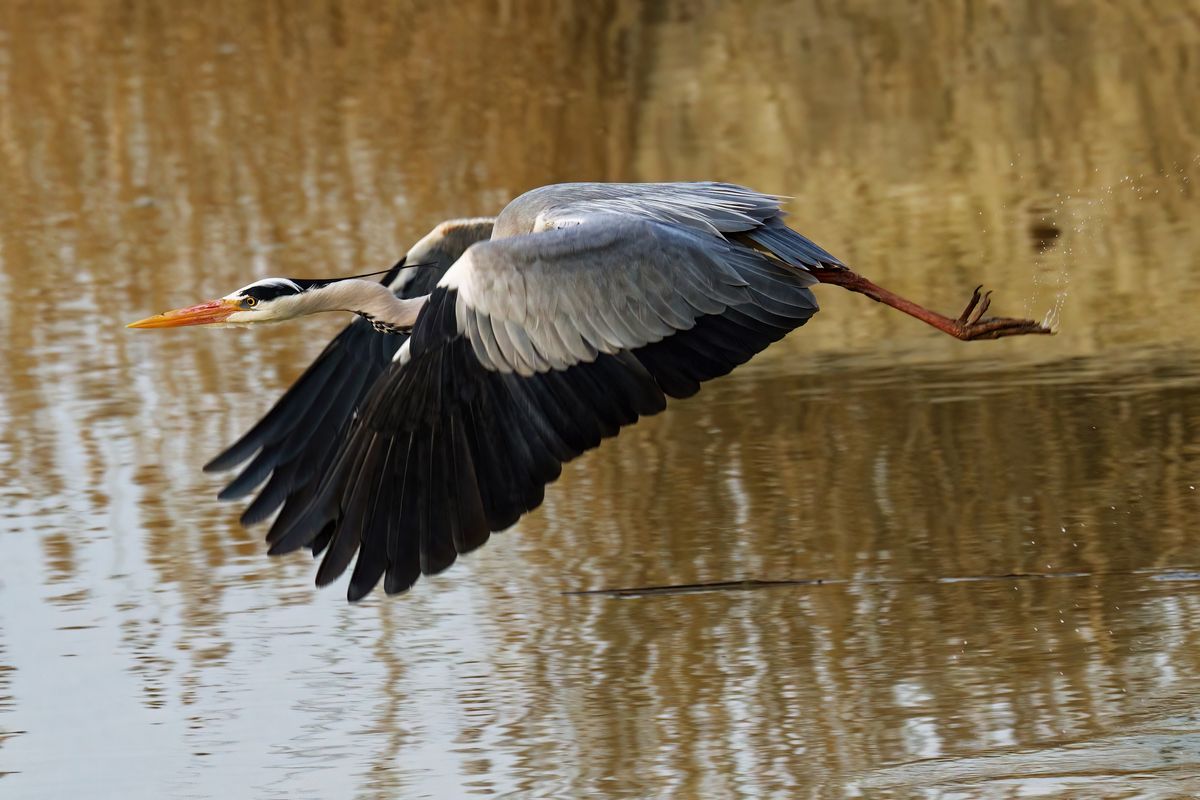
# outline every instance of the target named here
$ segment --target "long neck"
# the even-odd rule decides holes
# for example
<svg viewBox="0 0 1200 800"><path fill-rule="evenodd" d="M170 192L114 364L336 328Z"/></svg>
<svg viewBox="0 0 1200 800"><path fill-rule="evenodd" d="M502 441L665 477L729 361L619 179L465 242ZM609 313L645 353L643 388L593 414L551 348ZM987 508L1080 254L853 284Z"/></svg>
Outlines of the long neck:
<svg viewBox="0 0 1200 800"><path fill-rule="evenodd" d="M409 299L398 298L384 285L376 282L356 279L347 279L334 282L301 295L301 314L340 310L356 313L371 321L378 330L393 333L406 332L412 328L421 309L427 300L426 296Z"/></svg>

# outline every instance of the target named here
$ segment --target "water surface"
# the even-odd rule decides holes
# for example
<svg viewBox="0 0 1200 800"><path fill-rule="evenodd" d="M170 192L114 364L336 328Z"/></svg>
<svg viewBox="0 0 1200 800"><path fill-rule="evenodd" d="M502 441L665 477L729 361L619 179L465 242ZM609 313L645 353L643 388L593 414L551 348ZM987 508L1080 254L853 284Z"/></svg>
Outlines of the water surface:
<svg viewBox="0 0 1200 800"><path fill-rule="evenodd" d="M1091 8L1031 1L994 5L816 3L563 6L496 2L449 10L438 4L38 3L0 9L0 739L0 791L11 797L1018 797L1176 797L1200 793L1200 545L1200 263L1200 103L1194 102L1200 10L1192 4L1115 3ZM317 592L306 557L265 558L261 529L243 531L200 465L259 416L343 322L332 317L257 331L127 332L126 321L225 292L270 273L310 278L383 267L443 217L495 213L510 196L548 181L720 178L791 196L794 225L881 283L940 309L957 310L980 281L995 287L997 312L1055 319L1058 336L964 345L835 287L820 288L821 315L749 365L567 467L541 510L406 596L345 605L342 586ZM747 582L680 593L645 588Z"/></svg>

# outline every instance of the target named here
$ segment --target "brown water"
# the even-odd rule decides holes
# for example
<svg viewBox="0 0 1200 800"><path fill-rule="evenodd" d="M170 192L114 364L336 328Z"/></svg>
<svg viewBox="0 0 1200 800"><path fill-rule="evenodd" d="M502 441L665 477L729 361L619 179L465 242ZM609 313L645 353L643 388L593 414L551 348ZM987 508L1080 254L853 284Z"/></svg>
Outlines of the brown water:
<svg viewBox="0 0 1200 800"><path fill-rule="evenodd" d="M1195 3L690 3L652 12L637 4L482 3L465 10L436 4L95 2L4 3L0 10L0 772L3 797L1003 797L1182 797L1200 793L1200 200L1200 7ZM122 323L272 275L323 276L385 266L441 218L494 212L520 190L557 180L720 178L792 195L795 225L884 285L950 312L980 280L996 288L997 312L1057 318L1059 336L965 345L830 286L817 320L749 365L569 466L540 511L406 596L346 606L341 588L316 592L307 558L266 559L261 530L243 531L199 465L263 412L342 322L332 318L255 331L128 332ZM727 582L781 582L683 593L574 594L570 591Z"/></svg>

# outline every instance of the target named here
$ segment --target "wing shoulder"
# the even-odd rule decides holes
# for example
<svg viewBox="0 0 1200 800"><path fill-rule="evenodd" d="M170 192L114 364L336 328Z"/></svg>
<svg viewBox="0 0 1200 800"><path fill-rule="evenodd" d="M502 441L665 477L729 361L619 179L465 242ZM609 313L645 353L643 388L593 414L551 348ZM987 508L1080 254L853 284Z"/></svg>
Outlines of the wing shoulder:
<svg viewBox="0 0 1200 800"><path fill-rule="evenodd" d="M606 213L560 218L570 223L550 230L479 243L471 247L438 284L454 294L457 331L470 339L477 357L488 368L525 375L594 360L597 354L632 350L694 326L698 317L751 301L754 284L762 284L766 261L759 253L716 236L638 217ZM800 288L812 283L810 277L796 272L791 283Z"/></svg>

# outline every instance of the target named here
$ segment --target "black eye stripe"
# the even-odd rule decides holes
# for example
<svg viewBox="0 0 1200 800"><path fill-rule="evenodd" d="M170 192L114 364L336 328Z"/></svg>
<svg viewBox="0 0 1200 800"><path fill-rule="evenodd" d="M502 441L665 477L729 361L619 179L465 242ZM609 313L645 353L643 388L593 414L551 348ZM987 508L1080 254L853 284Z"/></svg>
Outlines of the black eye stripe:
<svg viewBox="0 0 1200 800"><path fill-rule="evenodd" d="M242 291L242 296L252 297L260 302L272 300L282 296L299 294L295 287L282 284L269 285L253 286L247 288Z"/></svg>
<svg viewBox="0 0 1200 800"><path fill-rule="evenodd" d="M301 294L308 291L325 287L338 281L354 278L361 279L372 277L376 275L385 275L381 282L388 285L406 264L403 258L389 269L367 274L323 279L293 279L273 278L245 287L238 292L238 297L253 298L259 302L267 302L285 296ZM429 264L417 266L432 266Z"/></svg>

